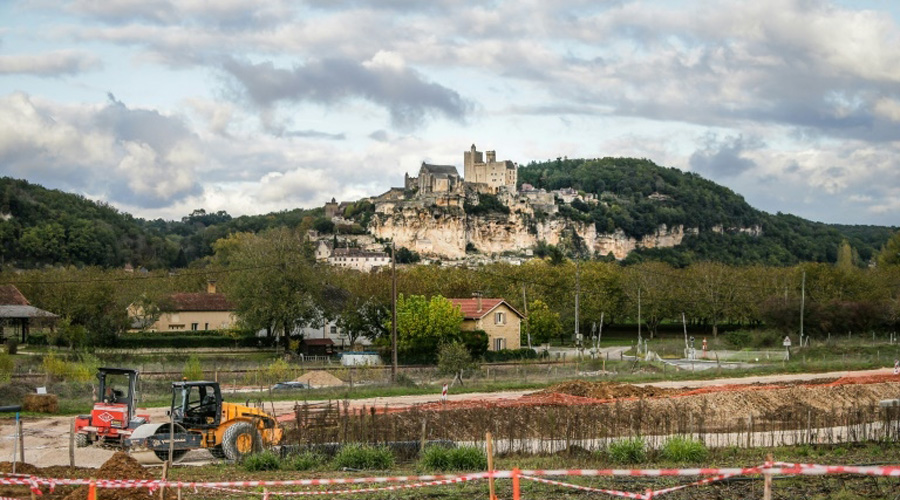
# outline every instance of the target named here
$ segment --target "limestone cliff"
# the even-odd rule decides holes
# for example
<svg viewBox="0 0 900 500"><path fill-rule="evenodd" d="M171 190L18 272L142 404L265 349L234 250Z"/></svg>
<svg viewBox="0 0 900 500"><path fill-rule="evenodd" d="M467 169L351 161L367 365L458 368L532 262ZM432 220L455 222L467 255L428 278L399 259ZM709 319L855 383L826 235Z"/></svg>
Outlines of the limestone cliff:
<svg viewBox="0 0 900 500"><path fill-rule="evenodd" d="M590 253L597 255L607 255L611 253L617 259L623 259L636 248L672 247L681 243L685 235L698 233L696 228L685 229L682 225L669 228L662 224L653 235L648 235L641 239L630 237L620 230L610 234L598 233L594 224L573 221L560 217L547 217L541 220L519 214L478 217L467 216L462 210L423 210L408 209L388 214L378 214L371 221L369 229L376 238L391 239L399 246L403 246L425 255L453 259L465 257L468 244L485 254L499 254L505 252L523 252L536 246L540 241L559 246L568 235L576 235Z"/></svg>

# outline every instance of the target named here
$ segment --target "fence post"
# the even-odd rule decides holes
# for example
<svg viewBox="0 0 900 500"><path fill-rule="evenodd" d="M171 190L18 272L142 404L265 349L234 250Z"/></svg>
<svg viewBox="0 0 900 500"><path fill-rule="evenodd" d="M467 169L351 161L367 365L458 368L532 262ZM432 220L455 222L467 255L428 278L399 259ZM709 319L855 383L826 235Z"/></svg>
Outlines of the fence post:
<svg viewBox="0 0 900 500"><path fill-rule="evenodd" d="M488 468L489 490L489 500L496 500L494 480L493 453L492 436L490 432L487 432L485 436L487 451Z"/></svg>
<svg viewBox="0 0 900 500"><path fill-rule="evenodd" d="M89 483L87 500L96 500L96 482L94 478L91 478Z"/></svg>
<svg viewBox="0 0 900 500"><path fill-rule="evenodd" d="M771 473L764 473L764 500L772 500L772 477ZM773 457L771 453L767 455L767 460L765 466L767 469L771 467L773 463Z"/></svg>
<svg viewBox="0 0 900 500"><path fill-rule="evenodd" d="M73 418L70 422L69 450L69 457L70 467L74 468L75 466L74 440L75 432L75 421Z"/></svg>
<svg viewBox="0 0 900 500"><path fill-rule="evenodd" d="M520 476L520 471L518 467L514 467L512 471L512 480L513 496L513 500L521 500L520 491L520 481L519 474Z"/></svg>

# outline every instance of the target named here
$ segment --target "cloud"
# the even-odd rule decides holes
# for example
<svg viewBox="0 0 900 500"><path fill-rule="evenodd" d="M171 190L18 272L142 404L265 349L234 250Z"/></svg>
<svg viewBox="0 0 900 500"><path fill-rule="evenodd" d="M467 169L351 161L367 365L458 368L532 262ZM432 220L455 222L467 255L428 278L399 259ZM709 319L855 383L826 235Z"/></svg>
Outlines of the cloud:
<svg viewBox="0 0 900 500"><path fill-rule="evenodd" d="M99 58L81 51L71 50L61 50L40 54L14 55L0 55L0 75L23 74L44 77L54 77L66 75L73 75L99 69L103 66Z"/></svg>
<svg viewBox="0 0 900 500"><path fill-rule="evenodd" d="M202 24L242 30L263 28L284 22L292 18L294 9L290 7L290 2L275 1L261 2L250 0L219 0L215 1L197 0L71 0L66 5L66 10L83 16L97 19L110 24L126 24L134 22L143 22L162 25L183 24Z"/></svg>
<svg viewBox="0 0 900 500"><path fill-rule="evenodd" d="M32 98L22 92L0 98L0 160L7 174L69 191L99 195L111 203L126 201L150 207L164 206L174 198L198 193L202 190L193 168L204 159L190 132L179 119L161 115L154 111L128 108L120 102L113 100L104 106L65 106Z"/></svg>
<svg viewBox="0 0 900 500"><path fill-rule="evenodd" d="M726 137L721 140L715 135L708 135L705 140L706 144L703 149L695 151L690 157L689 164L693 170L718 177L735 177L753 169L757 166L754 160L741 156L748 147L742 135L735 137ZM759 144L751 144L753 148L759 147Z"/></svg>
<svg viewBox="0 0 900 500"><path fill-rule="evenodd" d="M462 123L472 105L456 92L439 84L426 81L420 73L403 65L391 57L377 57L364 63L343 59L313 60L289 70L277 68L270 62L256 64L230 59L224 63L223 69L237 80L248 99L257 106L267 108L281 101L332 104L355 98L364 99L387 109L394 127L407 130L421 125L427 116L438 115Z"/></svg>

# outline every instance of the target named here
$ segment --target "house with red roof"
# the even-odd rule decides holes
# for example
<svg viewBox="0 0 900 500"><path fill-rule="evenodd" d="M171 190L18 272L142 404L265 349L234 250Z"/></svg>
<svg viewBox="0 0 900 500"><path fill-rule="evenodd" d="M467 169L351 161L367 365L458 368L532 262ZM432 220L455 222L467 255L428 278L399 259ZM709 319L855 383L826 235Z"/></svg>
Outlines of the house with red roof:
<svg viewBox="0 0 900 500"><path fill-rule="evenodd" d="M221 293L217 293L215 281L209 281L206 293L174 293L167 297L163 302L159 316L154 322L141 328L140 321L146 314L133 304L129 308L129 315L132 319L136 329L147 331L181 331L222 330L230 328L235 324L234 305Z"/></svg>
<svg viewBox="0 0 900 500"><path fill-rule="evenodd" d="M21 343L27 343L28 334L32 326L53 326L58 316L47 311L34 307L14 285L0 285L0 342L9 337L16 337Z"/></svg>
<svg viewBox="0 0 900 500"><path fill-rule="evenodd" d="M459 307L464 317L461 329L465 331L482 330L487 333L489 340L489 350L496 351L504 349L519 349L521 345L521 323L526 317L501 298L488 298L476 297L474 298L449 298L450 302Z"/></svg>

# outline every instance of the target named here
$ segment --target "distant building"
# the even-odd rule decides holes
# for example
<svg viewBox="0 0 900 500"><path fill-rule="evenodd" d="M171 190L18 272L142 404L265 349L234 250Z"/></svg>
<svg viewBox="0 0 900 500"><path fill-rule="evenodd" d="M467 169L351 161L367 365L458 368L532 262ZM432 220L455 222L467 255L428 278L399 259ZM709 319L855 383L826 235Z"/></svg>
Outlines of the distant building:
<svg viewBox="0 0 900 500"><path fill-rule="evenodd" d="M315 259L318 261L327 261L329 257L331 257L333 250L333 245L331 242L324 240L319 240L316 247L315 254Z"/></svg>
<svg viewBox="0 0 900 500"><path fill-rule="evenodd" d="M337 203L335 198L332 198L330 202L326 202L324 208L325 219L330 219L338 215L339 211L339 204Z"/></svg>
<svg viewBox="0 0 900 500"><path fill-rule="evenodd" d="M515 163L508 160L496 161L496 151L478 152L474 143L468 151L464 152L464 179L466 183L485 185L490 193L496 193L504 187L514 192L517 181L517 169Z"/></svg>
<svg viewBox="0 0 900 500"><path fill-rule="evenodd" d="M478 298L450 298L450 302L459 307L464 317L461 329L465 331L482 330L487 333L489 340L489 349L495 351L506 349L519 349L521 345L520 337L521 333L521 322L525 317L501 298Z"/></svg>
<svg viewBox="0 0 900 500"><path fill-rule="evenodd" d="M350 268L365 272L367 272L378 267L389 265L391 260L387 253L367 251L357 248L335 248L328 259L328 263L335 266Z"/></svg>
<svg viewBox="0 0 900 500"><path fill-rule="evenodd" d="M420 195L435 193L450 193L458 191L461 186L461 180L455 166L449 165L434 165L423 162L421 166L417 177L411 177L407 175L405 179L405 185L407 189L417 189Z"/></svg>
<svg viewBox="0 0 900 500"><path fill-rule="evenodd" d="M217 293L215 281L209 281L207 287L207 293L176 293L167 297L163 306L164 311L160 314L159 318L144 330L150 331L179 331L222 330L230 328L235 324L234 306L223 294ZM133 323L138 322L143 314L139 307L132 304L128 309L129 316L133 319Z"/></svg>

